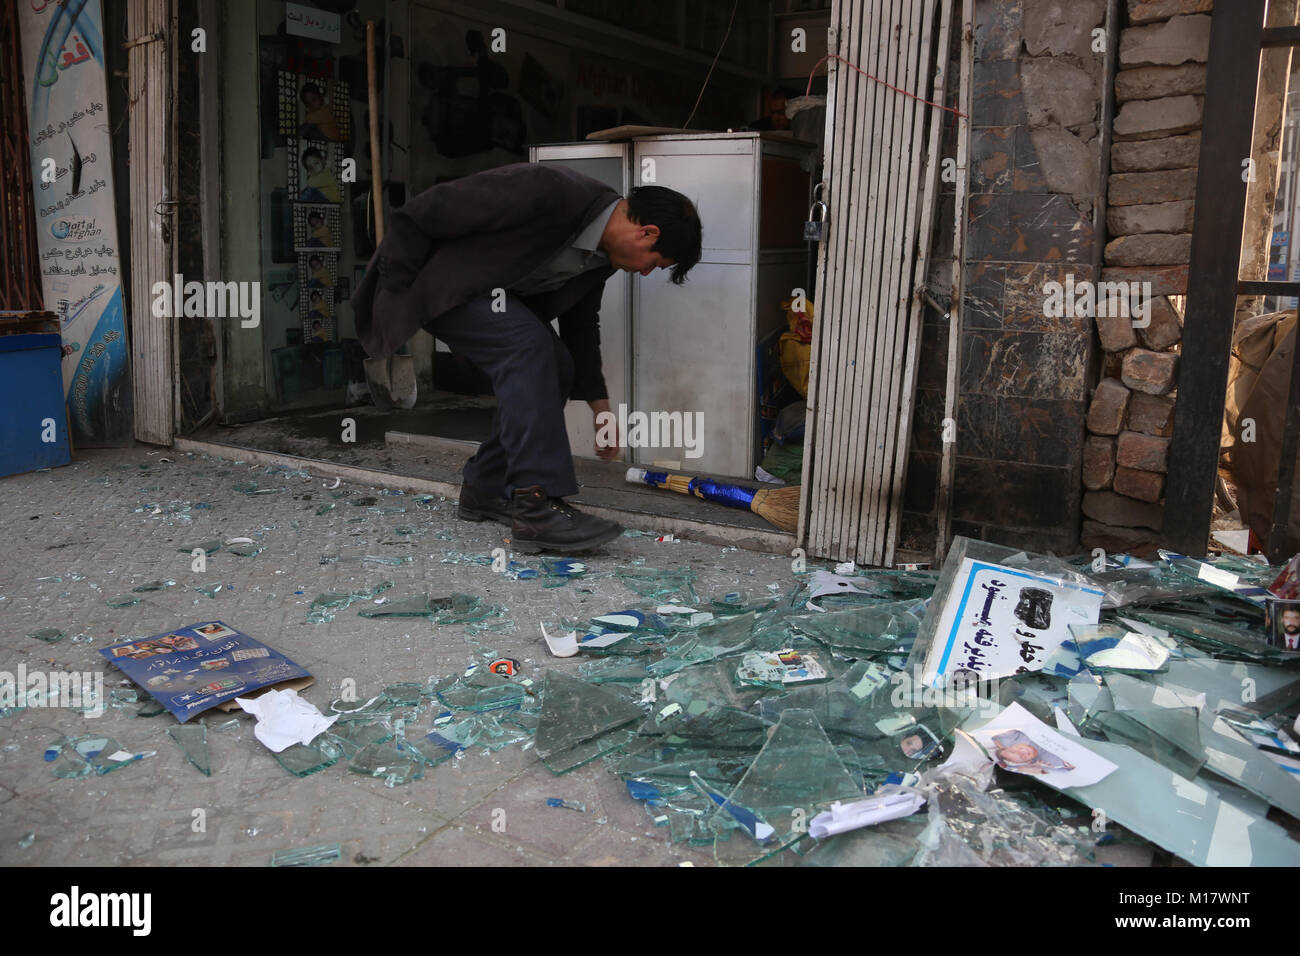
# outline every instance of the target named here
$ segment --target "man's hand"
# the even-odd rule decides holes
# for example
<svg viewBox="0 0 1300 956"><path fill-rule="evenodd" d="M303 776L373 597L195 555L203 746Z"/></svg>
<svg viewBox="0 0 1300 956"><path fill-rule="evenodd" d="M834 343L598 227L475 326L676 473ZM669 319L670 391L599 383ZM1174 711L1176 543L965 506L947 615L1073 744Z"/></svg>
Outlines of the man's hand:
<svg viewBox="0 0 1300 956"><path fill-rule="evenodd" d="M607 461L616 461L620 457L621 449L616 416L611 411L608 399L591 400L589 404L593 412L593 423L596 436L595 451L598 458Z"/></svg>

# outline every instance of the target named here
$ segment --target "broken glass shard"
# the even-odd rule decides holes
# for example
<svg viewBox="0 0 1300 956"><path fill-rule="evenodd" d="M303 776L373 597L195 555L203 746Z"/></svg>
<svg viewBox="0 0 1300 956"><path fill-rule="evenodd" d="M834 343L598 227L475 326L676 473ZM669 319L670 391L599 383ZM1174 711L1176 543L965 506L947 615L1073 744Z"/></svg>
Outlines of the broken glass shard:
<svg viewBox="0 0 1300 956"><path fill-rule="evenodd" d="M736 787L727 797L730 803L753 811L774 828L776 837L782 844L798 838L806 831L806 822L836 801L854 799L863 795L839 757L814 713L808 710L789 709L782 712L778 724Z"/></svg>
<svg viewBox="0 0 1300 956"><path fill-rule="evenodd" d="M340 758L338 754L333 752L327 754L321 745L321 737L309 745L295 744L274 755L283 768L296 776L304 777L330 767Z"/></svg>
<svg viewBox="0 0 1300 956"><path fill-rule="evenodd" d="M114 596L106 599L106 604L112 608L125 608L134 606L140 604L142 599L138 595L131 593Z"/></svg>
<svg viewBox="0 0 1300 956"><path fill-rule="evenodd" d="M328 732L346 756L353 757L367 745L382 743L392 739L394 735L390 727L382 720L346 720L340 719L333 724Z"/></svg>
<svg viewBox="0 0 1300 956"><path fill-rule="evenodd" d="M588 812L585 804L576 801L572 801L561 798L553 797L545 799L547 807L566 809L583 813Z"/></svg>
<svg viewBox="0 0 1300 956"><path fill-rule="evenodd" d="M362 748L352 759L348 768L351 772L383 779L387 787L402 785L422 777L424 760L402 741L395 739L384 743L371 743Z"/></svg>
<svg viewBox="0 0 1300 956"><path fill-rule="evenodd" d="M437 611L449 606L450 598L435 598L427 594L403 599L391 599L376 607L362 609L359 613L360 617L373 618L400 617L421 617L432 618Z"/></svg>
<svg viewBox="0 0 1300 956"><path fill-rule="evenodd" d="M44 753L44 761L55 764L51 768L52 776L68 779L75 779L91 774L91 767L83 755L78 752L72 739L62 736L48 745Z"/></svg>
<svg viewBox="0 0 1300 956"><path fill-rule="evenodd" d="M381 694L367 700L346 700L341 698L333 701L330 706L332 713L340 714L338 723L355 720L368 721L382 718L385 713L392 711L395 705Z"/></svg>
<svg viewBox="0 0 1300 956"><path fill-rule="evenodd" d="M211 776L211 771L208 752L206 724L201 721L195 723L168 727L168 735L180 746L186 757L196 768L206 776Z"/></svg>
<svg viewBox="0 0 1300 956"><path fill-rule="evenodd" d="M1087 863L1095 837L1087 828L1080 832L1062 824L1057 815L1047 810L1034 798L1000 789L984 792L972 778L959 774L938 776L929 801L930 828L919 836L920 850L913 865L932 866L964 862L974 865L1010 866L1079 865Z"/></svg>
<svg viewBox="0 0 1300 956"><path fill-rule="evenodd" d="M731 617L703 626L692 632L688 631L666 643L663 647L665 657L648 666L647 670L652 676L662 677L675 673L691 665L738 653L748 648L752 642L756 619L756 614L749 613Z"/></svg>
<svg viewBox="0 0 1300 956"><path fill-rule="evenodd" d="M1206 760L1206 769L1235 783L1294 816L1300 817L1300 791L1291 775L1245 740L1204 704L1204 695L1193 695L1187 691L1179 692L1168 685L1160 686L1122 674L1113 673L1106 676L1106 682L1115 700L1116 708L1122 712L1155 710L1167 707L1200 707L1200 738Z"/></svg>
<svg viewBox="0 0 1300 956"><path fill-rule="evenodd" d="M1204 561L1160 549L1159 556L1169 567L1189 580L1210 585L1215 588L1232 594L1239 598L1262 606L1269 594L1267 588L1276 575L1278 569L1247 562L1220 558L1212 562Z"/></svg>
<svg viewBox="0 0 1300 956"><path fill-rule="evenodd" d="M133 588L133 592L139 593L159 591L176 585L176 581L168 579L169 580L157 580L145 583Z"/></svg>
<svg viewBox="0 0 1300 956"><path fill-rule="evenodd" d="M1268 646L1261 627L1239 627L1219 622L1205 615L1150 610L1145 608L1130 608L1126 613L1137 620L1165 630L1176 636L1221 658L1232 660L1275 662L1290 660L1293 656L1284 650Z"/></svg>
<svg viewBox="0 0 1300 956"><path fill-rule="evenodd" d="M761 844L768 843L775 834L775 829L751 809L729 798L723 793L707 783L696 771L690 770L689 777L692 785L711 802L719 808L719 812L741 827L754 841ZM716 817L710 821L709 826L718 826L723 822Z"/></svg>
<svg viewBox="0 0 1300 956"><path fill-rule="evenodd" d="M383 689L383 695L395 705L417 705L421 702L423 685L418 683L410 682L391 685Z"/></svg>
<svg viewBox="0 0 1300 956"><path fill-rule="evenodd" d="M1176 641L1168 638L1162 640L1152 635L1137 632L1116 624L1105 624L1080 627L1072 625L1073 647L1079 661L1092 671L1125 671L1150 673L1166 669L1172 648L1176 647Z"/></svg>
<svg viewBox="0 0 1300 956"><path fill-rule="evenodd" d="M207 554L214 553L222 547L220 540L208 540L210 541L201 542L182 547L176 550L180 553L191 554L196 550L200 550Z"/></svg>
<svg viewBox="0 0 1300 956"><path fill-rule="evenodd" d="M142 703L135 713L134 717L141 718L146 718L158 716L164 712L164 708L161 703L151 697Z"/></svg>
<svg viewBox="0 0 1300 956"><path fill-rule="evenodd" d="M905 601L887 603L792 617L788 620L791 628L834 650L847 654L860 656L864 654L877 655L905 653L910 647L925 614L925 601Z"/></svg>
<svg viewBox="0 0 1300 956"><path fill-rule="evenodd" d="M637 705L607 689L568 676L552 669L547 674L542 696L542 710L536 737L537 752L545 764L554 771L556 767L574 768L573 759L589 760L626 742L630 737L610 734L615 730L642 718L642 711Z"/></svg>
<svg viewBox="0 0 1300 956"><path fill-rule="evenodd" d="M1194 778L1204 765L1206 759L1199 735L1199 722L1195 708L1164 708L1149 711L1103 712L1096 715L1081 729L1099 729L1109 741L1128 746L1161 764L1182 777Z"/></svg>
<svg viewBox="0 0 1300 956"><path fill-rule="evenodd" d="M257 482L251 481L236 482L232 487L232 490L247 495L262 495L278 493L283 489L276 488L260 488Z"/></svg>
<svg viewBox="0 0 1300 956"><path fill-rule="evenodd" d="M271 867L293 867L325 865L337 861L341 856L341 847L338 843L327 845L290 850L276 851L272 856Z"/></svg>
<svg viewBox="0 0 1300 956"><path fill-rule="evenodd" d="M153 756L153 752L137 753L127 752L115 738L87 736L75 738L63 738L60 745L52 745L55 751L53 755L48 747L44 758L48 761L58 760L52 771L56 777L81 777L89 770L102 775L149 756ZM84 770L79 764L85 764Z"/></svg>
<svg viewBox="0 0 1300 956"><path fill-rule="evenodd" d="M541 562L543 572L550 578L559 579L554 582L547 582L548 587L560 586L570 579L582 577L586 572L587 568L584 562L573 559L542 557Z"/></svg>
<svg viewBox="0 0 1300 956"><path fill-rule="evenodd" d="M661 570L646 568L630 568L624 567L615 572L615 577L627 587L643 597L654 600L664 599L676 594L687 604L695 603L698 599L693 586L695 579L695 573L689 569Z"/></svg>
<svg viewBox="0 0 1300 956"><path fill-rule="evenodd" d="M252 544L236 544L227 546L227 551L237 556L244 557L252 557L261 553L265 548Z"/></svg>
<svg viewBox="0 0 1300 956"><path fill-rule="evenodd" d="M1300 844L1289 838L1280 826L1223 801L1212 789L1176 774L1142 754L1122 745L1086 740L1083 744L1120 768L1090 787L1069 789L1064 792L1091 807L1103 810L1108 818L1197 866L1277 866L1294 867L1300 865Z"/></svg>
<svg viewBox="0 0 1300 956"><path fill-rule="evenodd" d="M50 644L59 642L66 636L63 631L53 628L46 628L28 633L28 637Z"/></svg>
<svg viewBox="0 0 1300 956"><path fill-rule="evenodd" d="M578 666L579 672L588 683L596 684L608 682L627 683L641 683L649 676L646 667L647 661L640 658L616 656L609 656L583 663Z"/></svg>
<svg viewBox="0 0 1300 956"><path fill-rule="evenodd" d="M191 589L210 598L214 599L223 588L222 582L215 582L215 583L203 586L194 587Z"/></svg>

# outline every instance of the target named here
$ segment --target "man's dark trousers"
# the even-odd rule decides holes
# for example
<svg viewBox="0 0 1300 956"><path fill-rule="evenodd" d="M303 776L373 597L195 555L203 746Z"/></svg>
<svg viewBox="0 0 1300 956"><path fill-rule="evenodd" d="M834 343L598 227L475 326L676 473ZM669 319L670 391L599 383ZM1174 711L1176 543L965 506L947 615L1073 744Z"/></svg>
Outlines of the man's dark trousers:
<svg viewBox="0 0 1300 956"><path fill-rule="evenodd" d="M483 295L425 322L424 329L473 363L491 378L497 404L490 436L463 468L464 481L485 492L508 499L515 489L540 485L551 498L575 495L578 490L563 414L572 386L574 367L571 355L554 330L516 296L507 293L504 312L493 311L494 296Z"/></svg>

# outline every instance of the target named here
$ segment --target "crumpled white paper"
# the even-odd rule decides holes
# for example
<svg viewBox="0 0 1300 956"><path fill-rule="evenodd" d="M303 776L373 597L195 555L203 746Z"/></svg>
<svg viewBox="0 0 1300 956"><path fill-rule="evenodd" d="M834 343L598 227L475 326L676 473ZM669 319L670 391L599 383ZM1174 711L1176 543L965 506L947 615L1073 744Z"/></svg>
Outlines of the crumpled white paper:
<svg viewBox="0 0 1300 956"><path fill-rule="evenodd" d="M901 792L891 789L872 797L848 803L834 802L830 810L820 813L812 819L807 833L815 839L821 839L870 825L912 815L926 802L925 796L915 791Z"/></svg>
<svg viewBox="0 0 1300 956"><path fill-rule="evenodd" d="M274 752L278 753L295 744L308 744L337 720L339 716L325 717L316 706L300 697L294 689L271 690L253 699L236 697L235 702L246 712L251 714L258 720L253 730L257 739Z"/></svg>

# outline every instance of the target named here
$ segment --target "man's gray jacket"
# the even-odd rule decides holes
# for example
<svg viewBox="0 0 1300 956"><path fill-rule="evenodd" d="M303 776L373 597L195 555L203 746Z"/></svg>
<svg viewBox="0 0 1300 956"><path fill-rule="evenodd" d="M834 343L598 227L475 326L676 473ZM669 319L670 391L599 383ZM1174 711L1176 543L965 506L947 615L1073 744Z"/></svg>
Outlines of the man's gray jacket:
<svg viewBox="0 0 1300 956"><path fill-rule="evenodd" d="M621 196L604 184L556 164L515 164L482 172L430 188L392 213L383 239L351 299L358 337L368 356L382 359L394 354L423 324L448 310L499 288L508 289L569 245L581 230ZM558 289L523 299L543 321L560 318L560 335L574 358L575 371L572 398L586 400L608 398L600 365L598 314L604 283L615 269L609 266L578 274Z"/></svg>

